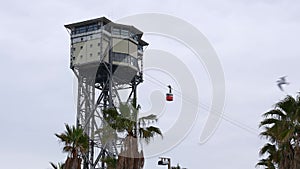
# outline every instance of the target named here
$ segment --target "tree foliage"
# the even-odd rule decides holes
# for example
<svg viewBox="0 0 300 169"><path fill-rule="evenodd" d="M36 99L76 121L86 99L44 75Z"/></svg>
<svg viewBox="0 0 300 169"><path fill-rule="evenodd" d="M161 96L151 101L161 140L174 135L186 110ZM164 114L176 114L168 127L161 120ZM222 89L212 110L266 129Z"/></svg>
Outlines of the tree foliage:
<svg viewBox="0 0 300 169"><path fill-rule="evenodd" d="M64 169L81 169L81 164L83 155L88 151L89 145L89 140L87 135L81 127L70 126L67 124L65 124L66 131L60 134L56 134L54 135L60 139L58 140L64 144L63 151L63 152L68 153L68 156L66 160L64 165Z"/></svg>
<svg viewBox="0 0 300 169"><path fill-rule="evenodd" d="M132 105L121 104L118 109L114 108L112 109L108 109L103 111L105 121L115 130L120 133L125 133L126 136L123 140L122 149L118 157L116 169L139 169L143 168L144 160L143 151L138 149L138 139L143 139L147 143L149 143L151 138L152 138L156 135L162 135L162 134L159 128L149 125L152 123L157 121L157 117L155 115L151 115L143 117L138 118L138 112L139 106L136 106L134 102Z"/></svg>
<svg viewBox="0 0 300 169"><path fill-rule="evenodd" d="M266 169L300 169L300 97L299 95L295 98L289 96L275 104L273 109L263 114L264 120L260 122L260 126L263 130L260 135L269 141L261 149L259 154L265 158L260 160L257 164L257 166L262 166Z"/></svg>

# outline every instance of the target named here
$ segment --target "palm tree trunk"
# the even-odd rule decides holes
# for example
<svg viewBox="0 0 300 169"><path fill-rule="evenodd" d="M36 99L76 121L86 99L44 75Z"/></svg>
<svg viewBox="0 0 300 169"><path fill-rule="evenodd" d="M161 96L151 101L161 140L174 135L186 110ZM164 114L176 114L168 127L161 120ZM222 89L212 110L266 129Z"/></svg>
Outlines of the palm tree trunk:
<svg viewBox="0 0 300 169"><path fill-rule="evenodd" d="M123 151L119 154L117 164L117 169L142 169L144 165L143 151L139 152L138 149L138 141L136 137L130 136L128 136L125 138Z"/></svg>
<svg viewBox="0 0 300 169"><path fill-rule="evenodd" d="M68 157L65 163L65 168L63 169L81 169L81 163L82 159L78 158L77 157L73 158Z"/></svg>
<svg viewBox="0 0 300 169"><path fill-rule="evenodd" d="M300 168L300 147L298 146L296 146L295 149L293 163L293 169L297 169Z"/></svg>

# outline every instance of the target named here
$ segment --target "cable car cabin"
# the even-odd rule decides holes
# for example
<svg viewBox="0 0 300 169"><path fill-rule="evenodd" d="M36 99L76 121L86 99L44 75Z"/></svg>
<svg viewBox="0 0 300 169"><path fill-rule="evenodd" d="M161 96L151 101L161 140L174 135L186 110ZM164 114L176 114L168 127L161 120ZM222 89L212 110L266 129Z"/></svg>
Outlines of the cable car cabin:
<svg viewBox="0 0 300 169"><path fill-rule="evenodd" d="M173 101L173 94L171 93L167 93L166 96L166 100L169 101Z"/></svg>
<svg viewBox="0 0 300 169"><path fill-rule="evenodd" d="M170 85L168 85L169 91L170 92L166 94L166 100L169 101L173 101L173 98L172 89Z"/></svg>

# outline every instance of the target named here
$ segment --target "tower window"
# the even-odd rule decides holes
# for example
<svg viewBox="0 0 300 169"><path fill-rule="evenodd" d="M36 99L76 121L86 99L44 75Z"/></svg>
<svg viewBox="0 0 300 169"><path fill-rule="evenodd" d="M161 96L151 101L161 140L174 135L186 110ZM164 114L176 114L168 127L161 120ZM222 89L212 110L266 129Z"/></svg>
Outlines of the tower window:
<svg viewBox="0 0 300 169"><path fill-rule="evenodd" d="M120 29L114 28L113 27L112 34L115 35L120 35Z"/></svg>
<svg viewBox="0 0 300 169"><path fill-rule="evenodd" d="M92 55L94 54L90 53L90 57L94 56Z"/></svg>
<svg viewBox="0 0 300 169"><path fill-rule="evenodd" d="M130 33L130 38L132 38L136 35L134 33L130 32L129 35Z"/></svg>
<svg viewBox="0 0 300 169"><path fill-rule="evenodd" d="M90 44L90 48L94 47L93 46L93 44Z"/></svg>
<svg viewBox="0 0 300 169"><path fill-rule="evenodd" d="M129 31L127 30L121 30L121 34L122 36L126 36L127 37L129 33Z"/></svg>
<svg viewBox="0 0 300 169"><path fill-rule="evenodd" d="M80 49L83 49L83 46L80 46Z"/></svg>
<svg viewBox="0 0 300 169"><path fill-rule="evenodd" d="M72 32L75 34L79 34L87 32L94 31L100 29L100 25L96 24L98 23L93 23L93 24L81 26L80 27L76 27L74 31Z"/></svg>

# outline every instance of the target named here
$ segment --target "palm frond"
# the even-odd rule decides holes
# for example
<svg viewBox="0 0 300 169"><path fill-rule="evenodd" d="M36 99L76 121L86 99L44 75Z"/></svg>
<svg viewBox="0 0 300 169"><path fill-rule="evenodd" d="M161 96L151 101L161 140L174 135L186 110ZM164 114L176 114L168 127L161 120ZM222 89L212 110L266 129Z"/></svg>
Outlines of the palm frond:
<svg viewBox="0 0 300 169"><path fill-rule="evenodd" d="M150 114L150 115L142 117L140 117L138 121L140 122L138 123L142 125L143 126L151 124L149 123L157 122L157 120L158 120L156 115L152 114Z"/></svg>
<svg viewBox="0 0 300 169"><path fill-rule="evenodd" d="M264 155L266 153L272 154L272 153L276 152L276 146L273 144L268 143L266 144L261 148L260 153L259 151L260 156Z"/></svg>
<svg viewBox="0 0 300 169"><path fill-rule="evenodd" d="M292 138L293 137L295 132L294 128L289 129L285 130L280 133L279 138L281 138L281 141L284 142L289 142Z"/></svg>
<svg viewBox="0 0 300 169"><path fill-rule="evenodd" d="M71 146L64 146L63 148L63 152L64 152L68 153L73 151L75 148Z"/></svg>
<svg viewBox="0 0 300 169"><path fill-rule="evenodd" d="M272 117L279 119L281 119L283 118L287 115L286 114L278 109L273 109L263 114L264 119L265 118Z"/></svg>
<svg viewBox="0 0 300 169"><path fill-rule="evenodd" d="M152 126L148 127L147 126L147 130L155 134L161 135L162 137L162 133L160 129L156 127Z"/></svg>
<svg viewBox="0 0 300 169"><path fill-rule="evenodd" d="M50 161L50 165L54 168L52 169L64 169L65 164L63 163L58 163L57 165L51 162Z"/></svg>
<svg viewBox="0 0 300 169"><path fill-rule="evenodd" d="M297 149L300 149L300 92L296 99L288 95L286 98L280 101L275 105L274 109L267 112L263 114L264 120L263 119L258 127L263 127L263 131L259 135L269 140L270 143L268 143L261 148L259 154L264 156L268 155L266 159L261 159L257 164L257 166L263 166L268 169L283 168L300 168L297 166L295 166L295 161L300 157L296 157Z"/></svg>
<svg viewBox="0 0 300 169"><path fill-rule="evenodd" d="M256 164L256 168L258 166L264 166L265 168L266 169L276 169L275 164L271 161L273 160L267 159L262 159Z"/></svg>
<svg viewBox="0 0 300 169"><path fill-rule="evenodd" d="M65 125L66 131L63 133L59 134L55 134L56 137L58 137L60 142L64 143L63 152L68 153L72 156L77 156L78 154L82 154L86 152L88 150L89 146L89 138L88 136L81 127L70 126L66 124Z"/></svg>
<svg viewBox="0 0 300 169"><path fill-rule="evenodd" d="M282 122L278 119L274 118L269 118L265 119L261 122L260 123L259 127L261 127L267 125L273 125L277 123Z"/></svg>
<svg viewBox="0 0 300 169"><path fill-rule="evenodd" d="M154 137L156 135L158 135L162 136L162 133L160 129L156 127L152 126L144 128L139 128L139 133L140 137L144 139L147 142L145 143L149 143L150 139Z"/></svg>
<svg viewBox="0 0 300 169"><path fill-rule="evenodd" d="M275 105L275 108L278 108L282 110L286 113L288 113L292 112L292 108L293 110L295 105L296 105L296 101L292 96L288 95L286 98L279 102Z"/></svg>
<svg viewBox="0 0 300 169"><path fill-rule="evenodd" d="M277 142L278 138L276 136L276 132L275 134L272 130L272 128L269 128L264 131L260 133L260 136L267 139L272 143L273 143Z"/></svg>
<svg viewBox="0 0 300 169"><path fill-rule="evenodd" d="M51 162L50 161L50 165L54 168L52 169L58 169L58 166L55 164Z"/></svg>

